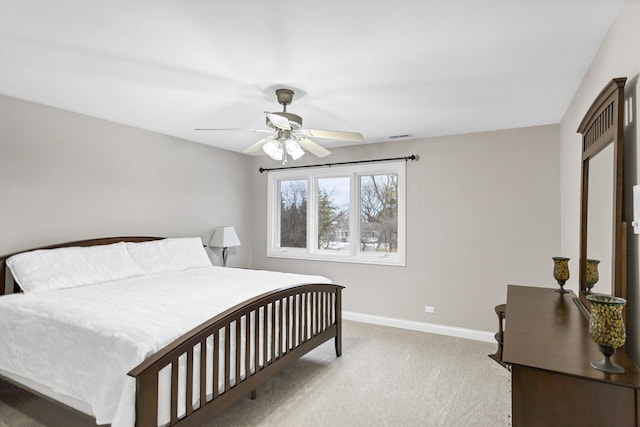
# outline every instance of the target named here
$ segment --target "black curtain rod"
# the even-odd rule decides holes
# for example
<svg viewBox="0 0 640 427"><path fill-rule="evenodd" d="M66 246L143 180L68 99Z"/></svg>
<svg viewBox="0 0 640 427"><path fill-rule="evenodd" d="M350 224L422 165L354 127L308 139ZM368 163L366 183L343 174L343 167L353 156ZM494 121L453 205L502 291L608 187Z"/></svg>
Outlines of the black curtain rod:
<svg viewBox="0 0 640 427"><path fill-rule="evenodd" d="M391 161L400 160L404 160L405 162L410 160L414 161L419 160L419 156L414 154L409 156L392 158L352 161L331 163L311 165L292 166L276 168L259 168L260 173L272 171L277 170L284 170L305 168L320 167L330 167L340 165L357 164L377 162Z"/></svg>

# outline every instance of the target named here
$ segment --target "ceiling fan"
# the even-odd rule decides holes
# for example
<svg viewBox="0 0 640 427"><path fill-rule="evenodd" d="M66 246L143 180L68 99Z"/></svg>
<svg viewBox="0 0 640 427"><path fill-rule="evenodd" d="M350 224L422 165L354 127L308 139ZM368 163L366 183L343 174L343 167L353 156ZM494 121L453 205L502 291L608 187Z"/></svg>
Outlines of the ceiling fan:
<svg viewBox="0 0 640 427"><path fill-rule="evenodd" d="M303 156L306 150L318 157L328 156L331 152L309 138L329 139L346 141L363 142L362 134L355 132L320 130L306 129L302 127L302 116L287 112L287 105L291 104L294 93L291 89L280 88L275 91L278 102L283 106L283 112L265 112L267 126L271 129L251 129L251 131L271 133L243 151L245 153L254 152L262 148L265 153L275 160L282 161L283 166L287 161L288 157L295 160ZM216 130L220 131L243 130L241 129L214 129L200 128L194 130Z"/></svg>

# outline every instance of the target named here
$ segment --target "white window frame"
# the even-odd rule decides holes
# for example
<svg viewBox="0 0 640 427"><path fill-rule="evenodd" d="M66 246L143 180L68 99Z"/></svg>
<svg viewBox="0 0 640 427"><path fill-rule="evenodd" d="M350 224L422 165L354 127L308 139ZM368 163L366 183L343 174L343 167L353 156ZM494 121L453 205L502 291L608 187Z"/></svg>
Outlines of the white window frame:
<svg viewBox="0 0 640 427"><path fill-rule="evenodd" d="M406 252L406 163L403 161L326 167L294 169L269 172L268 187L267 257L371 264L405 266ZM382 174L398 174L398 245L396 253L362 252L358 243L360 232L360 221L359 176L364 175L378 175ZM317 248L317 200L317 180L321 178L342 177L350 177L350 207L349 232L351 244L348 251L321 250ZM285 180L307 180L307 248L280 247L280 221L279 182Z"/></svg>

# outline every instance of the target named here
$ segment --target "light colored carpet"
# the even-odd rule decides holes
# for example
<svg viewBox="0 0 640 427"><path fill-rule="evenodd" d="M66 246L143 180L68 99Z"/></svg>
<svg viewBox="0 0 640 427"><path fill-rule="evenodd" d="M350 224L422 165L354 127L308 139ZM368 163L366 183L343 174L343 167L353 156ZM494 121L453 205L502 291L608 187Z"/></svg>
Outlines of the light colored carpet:
<svg viewBox="0 0 640 427"><path fill-rule="evenodd" d="M495 352L497 346L486 343L354 322L345 321L343 328L343 356L336 359L332 340L306 356L269 383L258 388L258 400L244 399L212 422L208 426L404 426L507 426L511 424L510 373L486 356Z"/></svg>
<svg viewBox="0 0 640 427"><path fill-rule="evenodd" d="M495 352L496 346L492 344L355 322L345 321L343 327L343 356L336 358L332 340L305 356L268 383L259 387L257 400L244 398L210 423L207 427L276 426L280 427L307 426L438 426L511 426L510 373L486 356ZM42 425L0 402L0 427L9 426L33 427Z"/></svg>

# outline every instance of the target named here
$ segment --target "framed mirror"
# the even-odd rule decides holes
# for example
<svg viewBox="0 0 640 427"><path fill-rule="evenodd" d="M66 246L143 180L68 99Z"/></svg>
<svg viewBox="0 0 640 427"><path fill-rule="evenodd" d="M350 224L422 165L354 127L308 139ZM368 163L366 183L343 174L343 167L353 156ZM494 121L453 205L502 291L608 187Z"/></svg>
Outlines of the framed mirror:
<svg viewBox="0 0 640 427"><path fill-rule="evenodd" d="M626 251L625 230L626 224L623 217L623 150L624 88L627 78L615 78L605 87L594 101L580 124L578 131L582 136L582 179L581 202L579 280L579 299L583 308L590 312L590 304L586 297L590 293L607 294L626 298ZM597 271L597 280L594 284L593 271Z"/></svg>

